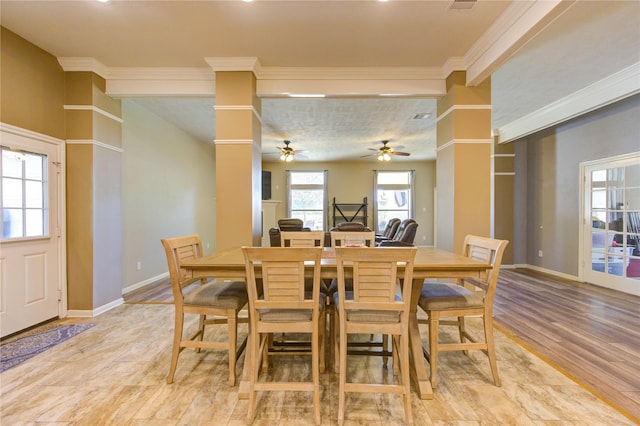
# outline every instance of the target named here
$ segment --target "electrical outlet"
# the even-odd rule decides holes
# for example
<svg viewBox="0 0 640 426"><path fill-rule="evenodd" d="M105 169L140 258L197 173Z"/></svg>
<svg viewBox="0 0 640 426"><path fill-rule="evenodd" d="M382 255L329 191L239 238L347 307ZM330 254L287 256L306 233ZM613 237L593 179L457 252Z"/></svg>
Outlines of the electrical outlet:
<svg viewBox="0 0 640 426"><path fill-rule="evenodd" d="M541 250L538 251L538 255L541 259L543 256L543 251Z"/></svg>
<svg viewBox="0 0 640 426"><path fill-rule="evenodd" d="M136 269L138 270L142 270L142 262L140 261L138 261L136 265Z"/></svg>

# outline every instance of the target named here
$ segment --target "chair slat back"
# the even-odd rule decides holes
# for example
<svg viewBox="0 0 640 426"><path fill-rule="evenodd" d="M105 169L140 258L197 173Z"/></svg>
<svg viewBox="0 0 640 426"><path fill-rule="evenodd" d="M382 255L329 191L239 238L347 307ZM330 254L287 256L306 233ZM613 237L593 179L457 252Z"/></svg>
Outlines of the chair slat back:
<svg viewBox="0 0 640 426"><path fill-rule="evenodd" d="M401 248L368 248L336 247L336 258L338 273L338 287L339 297L346 309L370 309L408 311L410 299L414 260L417 249L413 247ZM345 297L345 267L351 268L353 279L353 299L351 300ZM402 292L398 293L398 283L397 276L399 264L404 270L404 282L409 285L402 285ZM396 296L401 295L401 300Z"/></svg>
<svg viewBox="0 0 640 426"><path fill-rule="evenodd" d="M160 240L165 250L174 300L182 300L183 297L181 289L189 285L198 280L193 278L191 271L182 268L182 264L186 261L198 258L202 256L202 247L199 235L188 235L184 236L164 239Z"/></svg>
<svg viewBox="0 0 640 426"><path fill-rule="evenodd" d="M256 309L292 309L311 308L319 302L320 276L320 261L323 247L292 248L288 247L243 247L250 304ZM305 276L305 262L313 263L313 288L311 296L305 295L304 280ZM262 284L262 292L259 291L257 283L256 268L258 268Z"/></svg>
<svg viewBox="0 0 640 426"><path fill-rule="evenodd" d="M364 244L369 247L375 247L375 231L331 231L331 247L345 247Z"/></svg>
<svg viewBox="0 0 640 426"><path fill-rule="evenodd" d="M282 231L281 234L282 247L321 247L324 243L324 231Z"/></svg>
<svg viewBox="0 0 640 426"><path fill-rule="evenodd" d="M468 283L481 288L485 291L486 304L491 306L494 298L496 288L503 255L508 242L507 240L501 240L471 235L467 235L464 242L463 247L464 255L479 261L492 264L492 269L488 271L485 279L483 285L479 285L473 280L464 280Z"/></svg>

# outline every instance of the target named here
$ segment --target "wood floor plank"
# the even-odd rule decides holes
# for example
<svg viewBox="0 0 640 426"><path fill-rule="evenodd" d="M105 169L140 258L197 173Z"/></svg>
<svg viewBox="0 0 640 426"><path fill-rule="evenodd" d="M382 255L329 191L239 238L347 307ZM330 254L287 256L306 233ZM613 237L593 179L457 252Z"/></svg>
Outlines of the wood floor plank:
<svg viewBox="0 0 640 426"><path fill-rule="evenodd" d="M533 271L521 269L511 270L501 270L494 308L494 316L497 325L519 339L551 363L613 405L618 407L636 422L640 423L640 403L637 398L640 387L640 376L636 368L640 362L640 297L626 294L588 284L576 282Z"/></svg>

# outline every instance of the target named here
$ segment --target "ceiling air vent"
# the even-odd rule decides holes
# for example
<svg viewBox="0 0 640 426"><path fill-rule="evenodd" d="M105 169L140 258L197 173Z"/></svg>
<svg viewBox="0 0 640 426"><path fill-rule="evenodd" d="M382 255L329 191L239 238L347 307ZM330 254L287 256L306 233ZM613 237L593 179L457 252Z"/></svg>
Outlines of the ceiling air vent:
<svg viewBox="0 0 640 426"><path fill-rule="evenodd" d="M451 9L470 9L476 4L477 0L453 0L449 7Z"/></svg>

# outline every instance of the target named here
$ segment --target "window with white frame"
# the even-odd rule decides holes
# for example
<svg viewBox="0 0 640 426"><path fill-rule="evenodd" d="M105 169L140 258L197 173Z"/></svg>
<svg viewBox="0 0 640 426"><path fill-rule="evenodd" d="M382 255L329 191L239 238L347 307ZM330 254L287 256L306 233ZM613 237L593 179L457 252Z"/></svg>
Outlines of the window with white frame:
<svg viewBox="0 0 640 426"><path fill-rule="evenodd" d="M48 234L48 217L46 200L47 186L47 156L40 154L17 150L2 146L2 159L0 167L0 174L2 178L2 193L0 209L2 213L2 239L8 239L43 236Z"/></svg>
<svg viewBox="0 0 640 426"><path fill-rule="evenodd" d="M302 219L305 227L315 230L324 230L327 200L327 190L326 186L327 178L327 171L287 171L287 194L288 198L287 207L288 217L297 218Z"/></svg>
<svg viewBox="0 0 640 426"><path fill-rule="evenodd" d="M413 206L413 189L414 171L374 171L374 193L375 197L374 212L376 232L382 232L385 228L388 221L393 218L398 218L402 220L414 217Z"/></svg>

